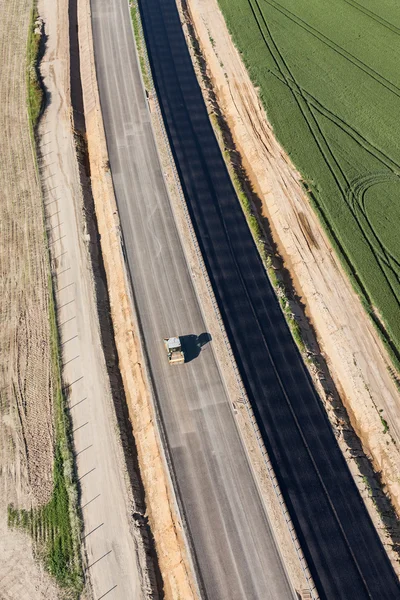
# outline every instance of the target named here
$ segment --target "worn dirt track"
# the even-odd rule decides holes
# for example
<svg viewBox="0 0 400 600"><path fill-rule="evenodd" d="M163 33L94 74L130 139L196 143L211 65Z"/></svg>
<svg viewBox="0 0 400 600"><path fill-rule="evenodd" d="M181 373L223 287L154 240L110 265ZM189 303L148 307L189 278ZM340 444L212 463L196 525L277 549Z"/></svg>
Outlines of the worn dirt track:
<svg viewBox="0 0 400 600"><path fill-rule="evenodd" d="M63 382L72 425L72 434L79 489L79 500L83 523L82 545L85 551L85 577L90 583L90 595L95 599L108 594L114 599L143 600L157 596L152 557L147 555L148 541L141 486L135 463L135 448L125 449L130 440L127 420L124 416L124 397L117 366L108 314L109 308L102 270L85 149L85 124L81 108L78 42L76 34L77 4L67 0L39 0L39 10L45 24L47 44L41 66L48 102L39 127L40 172L43 189L60 338Z"/></svg>

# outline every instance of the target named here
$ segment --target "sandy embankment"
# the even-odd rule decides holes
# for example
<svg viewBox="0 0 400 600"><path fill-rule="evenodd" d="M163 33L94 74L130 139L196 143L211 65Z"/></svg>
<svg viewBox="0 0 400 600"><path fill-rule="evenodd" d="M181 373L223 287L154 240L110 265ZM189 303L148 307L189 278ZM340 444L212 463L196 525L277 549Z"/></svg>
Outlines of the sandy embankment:
<svg viewBox="0 0 400 600"><path fill-rule="evenodd" d="M107 279L118 356L138 453L141 474L145 489L148 514L157 549L159 564L164 583L165 597L188 600L197 598L183 540L181 527L175 511L172 487L167 476L152 403L148 390L135 319L132 314L132 306L129 294L121 244L120 229L111 177L109 172L107 151L95 71L89 0L78 0L79 39L81 56L81 70L92 186L102 250Z"/></svg>
<svg viewBox="0 0 400 600"><path fill-rule="evenodd" d="M390 362L385 350L364 310L358 297L354 292L301 186L301 177L275 138L256 91L251 82L239 54L233 44L216 0L187 0L188 16L198 38L218 105L228 126L256 195L261 202L260 215L267 219L278 252L291 276L295 292L305 307L305 312L298 306L293 309L298 314L303 333L311 348L317 348L316 338L330 372L326 371L319 382L315 369L313 375L340 444L388 551L398 571L397 557L390 551L392 542L383 530L383 524L377 513L363 474L369 468L356 438L348 426L348 421L341 405L345 407L353 429L360 438L365 455L371 459L375 470L380 473L396 509L400 514L400 417L399 394L388 370ZM392 518L386 523L395 539L399 532L392 528L397 526ZM376 500L381 494L376 483L372 483ZM387 421L390 430L385 433L381 417Z"/></svg>

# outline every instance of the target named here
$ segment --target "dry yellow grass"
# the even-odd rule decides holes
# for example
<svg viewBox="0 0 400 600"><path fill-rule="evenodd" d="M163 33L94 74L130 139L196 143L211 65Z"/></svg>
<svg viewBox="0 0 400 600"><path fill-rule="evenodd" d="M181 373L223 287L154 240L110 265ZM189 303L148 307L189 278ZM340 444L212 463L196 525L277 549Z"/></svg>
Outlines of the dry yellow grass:
<svg viewBox="0 0 400 600"><path fill-rule="evenodd" d="M0 32L0 292L1 303L0 316L0 532L2 543L0 562L0 597L6 591L8 597L28 598L54 597L55 590L32 558L29 540L24 536L6 529L6 508L9 503L26 508L43 504L49 500L52 490L53 448L52 387L48 306L48 271L40 189L33 156L27 107L26 61L28 31L32 5L31 0L0 0L1 27Z"/></svg>
<svg viewBox="0 0 400 600"><path fill-rule="evenodd" d="M0 168L1 182L0 223L0 295L1 299L0 348L0 382L3 409L10 413L18 426L19 450L24 459L25 476L37 501L42 503L49 499L52 487L53 430L51 404L52 390L49 337L48 300L48 272L40 191L32 149L27 109L26 64L26 43L32 3L28 0L0 0L2 27L0 31L0 60L2 67L0 71Z"/></svg>

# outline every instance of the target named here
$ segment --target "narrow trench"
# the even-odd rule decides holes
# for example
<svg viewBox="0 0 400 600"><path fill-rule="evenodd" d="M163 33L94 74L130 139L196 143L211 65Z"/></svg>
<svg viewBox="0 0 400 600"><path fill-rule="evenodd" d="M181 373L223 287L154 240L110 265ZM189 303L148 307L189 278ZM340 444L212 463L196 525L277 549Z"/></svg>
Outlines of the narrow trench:
<svg viewBox="0 0 400 600"><path fill-rule="evenodd" d="M90 177L90 171L82 88L80 73L80 60L77 9L77 0L68 0L69 12L70 60L70 83L75 143L79 167L79 171L86 225L90 240L88 247L94 276L97 311L100 325L101 338L117 421L124 454L125 463L135 503L132 519L138 528L146 555L146 566L151 587L151 597L158 600L164 598L162 577L159 567L154 538L146 514L145 490L141 479L136 446L119 367L107 287L106 275L102 255Z"/></svg>

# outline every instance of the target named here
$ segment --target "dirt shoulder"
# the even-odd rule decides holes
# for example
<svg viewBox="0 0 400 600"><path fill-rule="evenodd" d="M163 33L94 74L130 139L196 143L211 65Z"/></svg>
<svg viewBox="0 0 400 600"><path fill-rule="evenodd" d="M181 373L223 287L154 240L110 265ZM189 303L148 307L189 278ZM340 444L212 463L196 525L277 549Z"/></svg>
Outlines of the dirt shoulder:
<svg viewBox="0 0 400 600"><path fill-rule="evenodd" d="M389 372L390 364L387 354L330 245L301 185L301 178L276 140L263 108L240 57L232 42L216 0L187 0L188 17L195 30L206 65L208 81L212 88L211 96L203 80L201 84L211 113L220 112L231 146L239 158L244 175L248 180L251 199L264 227L277 271L283 273L292 289L291 308L300 324L303 336L316 358L317 366L311 365L310 369L331 420L336 435L391 559L398 573L398 558L392 551L392 545L399 541L399 532L394 513L386 521L384 516L388 503L371 468L371 461L395 507L400 513L400 417L399 394Z"/></svg>
<svg viewBox="0 0 400 600"><path fill-rule="evenodd" d="M44 198L61 349L63 386L71 422L72 437L82 522L82 544L85 562L86 597L99 598L108 594L117 600L129 598L142 600L158 597L158 580L151 535L146 521L142 487L136 463L135 447L131 440L123 390L115 351L106 290L87 161L85 138L85 122L82 112L77 29L77 3L70 0L39 0L38 6L46 37L46 50L41 63L41 71L46 91L47 104L38 129L39 166Z"/></svg>

